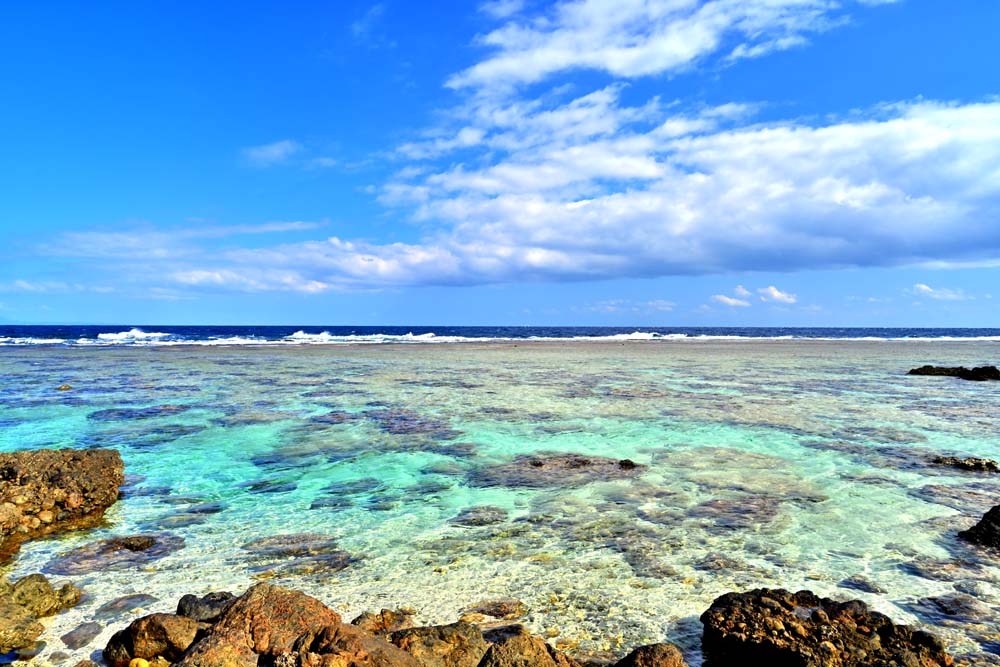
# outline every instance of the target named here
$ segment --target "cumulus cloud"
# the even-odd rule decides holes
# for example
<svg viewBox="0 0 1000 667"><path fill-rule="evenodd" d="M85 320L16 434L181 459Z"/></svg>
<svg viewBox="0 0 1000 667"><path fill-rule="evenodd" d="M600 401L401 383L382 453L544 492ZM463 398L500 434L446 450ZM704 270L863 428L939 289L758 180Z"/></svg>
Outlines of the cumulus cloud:
<svg viewBox="0 0 1000 667"><path fill-rule="evenodd" d="M283 163L302 150L302 146L295 141L286 139L263 145L249 147L242 150L242 155L249 164L258 167L268 167Z"/></svg>
<svg viewBox="0 0 1000 667"><path fill-rule="evenodd" d="M761 288L757 290L762 301L771 301L789 304L793 304L797 302L797 295L784 292L772 285L765 288Z"/></svg>
<svg viewBox="0 0 1000 667"><path fill-rule="evenodd" d="M846 18L839 4L825 0L711 0L703 3L684 0L565 0L530 16L512 20L478 39L491 53L487 58L450 78L447 85L457 88L473 86L491 87L536 82L563 71L584 69L600 71L616 77L630 78L685 70L712 54L722 52L729 61L755 57L805 44L809 35L842 23ZM518 3L495 2L485 5L494 9L510 7ZM495 15L510 16L502 11Z"/></svg>
<svg viewBox="0 0 1000 667"><path fill-rule="evenodd" d="M736 307L748 307L751 305L748 301L724 295L718 294L712 296L711 299L716 302L727 306Z"/></svg>
<svg viewBox="0 0 1000 667"><path fill-rule="evenodd" d="M734 293L741 297L747 297L751 295L751 292L742 285L738 285L733 289Z"/></svg>
<svg viewBox="0 0 1000 667"><path fill-rule="evenodd" d="M914 295L930 298L935 300L956 301L970 300L973 298L960 289L938 288L933 288L925 284L919 283L914 285L911 291Z"/></svg>

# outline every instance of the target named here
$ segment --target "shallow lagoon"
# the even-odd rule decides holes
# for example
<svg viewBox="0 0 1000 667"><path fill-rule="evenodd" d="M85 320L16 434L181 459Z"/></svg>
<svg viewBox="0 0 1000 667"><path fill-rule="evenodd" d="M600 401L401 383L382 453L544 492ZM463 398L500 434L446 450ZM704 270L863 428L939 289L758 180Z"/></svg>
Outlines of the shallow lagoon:
<svg viewBox="0 0 1000 667"><path fill-rule="evenodd" d="M664 638L680 643L696 665L701 612L725 590L776 585L869 602L898 621L929 622L956 653L999 650L996 620L937 617L919 598L960 590L996 609L1000 604L1000 563L962 546L953 538L1000 498L1000 479L926 465L933 452L1000 457L1000 385L904 375L908 368L925 363L972 365L997 362L997 342L741 340L635 342L204 348L6 348L0 355L0 450L98 446L119 448L132 483L101 529L26 545L8 573L15 576L46 569L57 556L99 538L145 532L183 537L184 547L158 560L120 569L72 576L88 595L82 605L52 621L40 659L64 647L58 636L93 618L107 626L100 638L71 657L85 657L137 614L171 610L182 593L227 589L237 592L262 577L308 591L350 617L362 611L404 605L414 607L421 622L452 622L465 607L488 598L516 596L531 608L527 623L559 647L582 651L613 651ZM540 478L498 474L516 456L542 452L579 453L649 466L621 479L604 480L601 474ZM337 549L273 550L254 541L293 532L333 537ZM142 592L158 599L116 616L97 609L118 597Z"/></svg>

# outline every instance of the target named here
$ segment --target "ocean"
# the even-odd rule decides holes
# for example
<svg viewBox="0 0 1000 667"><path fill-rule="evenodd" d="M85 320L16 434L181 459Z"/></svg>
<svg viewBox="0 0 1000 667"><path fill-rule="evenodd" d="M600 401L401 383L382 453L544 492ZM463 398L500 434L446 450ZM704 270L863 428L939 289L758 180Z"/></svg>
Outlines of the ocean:
<svg viewBox="0 0 1000 667"><path fill-rule="evenodd" d="M371 327L1 327L0 338L0 451L53 447L116 447L125 459L129 485L100 528L27 543L5 573L13 577L39 571L78 583L87 594L80 606L52 619L39 660L59 650L74 660L94 655L113 633L141 614L173 610L181 594L243 589L262 578L298 588L330 604L348 619L363 611L409 606L423 623L450 622L480 601L513 596L528 606L527 625L570 653L612 652L662 639L679 643L692 665L700 664L698 617L718 594L764 586L804 589L840 599L862 599L897 621L926 624L958 655L989 656L998 653L996 612L1000 605L1000 561L954 538L1000 499L1000 478L930 464L938 453L1000 458L1000 384L906 375L908 369L925 363L969 366L1000 362L1000 329L796 329ZM141 533L170 537L161 558L92 571L66 564L65 553L101 538ZM102 634L87 647L69 651L58 637L92 619L103 625ZM945 613L930 598L955 593L972 596L991 613ZM107 604L128 595L147 595L135 609Z"/></svg>

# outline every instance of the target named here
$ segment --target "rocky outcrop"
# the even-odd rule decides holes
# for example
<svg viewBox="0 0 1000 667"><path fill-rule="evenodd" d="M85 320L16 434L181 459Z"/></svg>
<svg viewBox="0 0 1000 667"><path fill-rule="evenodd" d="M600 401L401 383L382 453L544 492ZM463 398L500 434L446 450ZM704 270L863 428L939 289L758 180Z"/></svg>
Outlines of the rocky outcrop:
<svg viewBox="0 0 1000 667"><path fill-rule="evenodd" d="M760 664L772 667L886 667L893 665L911 665L923 667L948 667L954 662L937 638L928 633L893 623L888 617L871 610L861 601L839 602L819 597L808 591L793 593L779 589L759 589L744 593L729 593L718 598L700 618L704 625L703 646L707 667Z"/></svg>
<svg viewBox="0 0 1000 667"><path fill-rule="evenodd" d="M303 593L264 583L255 585L233 603L207 632L206 636L194 645L177 664L181 667L255 667L262 655L272 659L281 654L292 651L297 640L308 633L319 634L327 627L341 625L340 616L315 599Z"/></svg>
<svg viewBox="0 0 1000 667"><path fill-rule="evenodd" d="M44 628L36 619L53 615L62 610L74 606L80 601L81 591L76 587L68 583L57 589L41 574L33 574L25 577L12 584L5 578L0 577L0 654L26 648L32 646Z"/></svg>
<svg viewBox="0 0 1000 667"><path fill-rule="evenodd" d="M82 450L64 449L0 453L0 564L10 559L22 542L43 535L92 526L99 522L105 510L117 500L120 486L124 483L124 465L118 451L106 449Z"/></svg>
<svg viewBox="0 0 1000 667"><path fill-rule="evenodd" d="M952 456L939 456L931 459L931 463L935 465L957 468L957 469L975 472L984 472L993 473L1000 472L1000 465L994 460L985 458L971 457L964 458Z"/></svg>
<svg viewBox="0 0 1000 667"><path fill-rule="evenodd" d="M1000 370L995 366L987 366L971 368L961 367L942 367L926 365L921 367L912 369L907 373L911 375L934 376L941 376L956 377L964 380L975 381L1000 381Z"/></svg>
<svg viewBox="0 0 1000 667"><path fill-rule="evenodd" d="M1000 505L997 505L988 511L976 525L969 529L958 533L959 538L978 545L1000 550Z"/></svg>

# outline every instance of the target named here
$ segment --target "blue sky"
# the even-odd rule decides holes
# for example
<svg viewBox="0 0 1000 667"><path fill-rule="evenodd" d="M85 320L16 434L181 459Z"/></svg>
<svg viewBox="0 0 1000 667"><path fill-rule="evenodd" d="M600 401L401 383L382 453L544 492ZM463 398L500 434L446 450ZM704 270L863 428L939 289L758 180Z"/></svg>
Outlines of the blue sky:
<svg viewBox="0 0 1000 667"><path fill-rule="evenodd" d="M0 55L4 68L0 165L0 323L767 325L834 326L1000 326L1000 93L1000 57L994 43L1000 3L971 0L606 0L407 3L389 0L376 3L191 3L7 3L0 7Z"/></svg>

